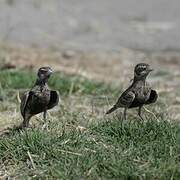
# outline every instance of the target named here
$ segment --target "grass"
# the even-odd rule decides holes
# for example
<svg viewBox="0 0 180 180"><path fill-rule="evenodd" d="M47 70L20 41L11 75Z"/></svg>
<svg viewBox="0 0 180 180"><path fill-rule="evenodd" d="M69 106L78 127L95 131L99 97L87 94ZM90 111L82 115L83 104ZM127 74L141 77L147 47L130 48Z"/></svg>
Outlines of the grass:
<svg viewBox="0 0 180 180"><path fill-rule="evenodd" d="M19 132L13 130L7 135L0 136L0 174L17 179L179 179L180 175L180 123L168 121L168 117L156 111L163 104L159 103L152 107L157 116L157 120L150 116L146 116L146 121L142 122L137 118L130 115L128 120L126 121L116 117L101 117L78 111L78 107L74 107L74 111L71 111L71 106L63 107L52 115L54 116L49 117L48 130L42 130L40 125L36 123L36 128ZM60 90L64 100L72 96L100 96L103 94L115 94L118 92L117 88L101 83L92 81L80 76L75 76L57 73L50 79L50 84L51 88ZM22 89L30 88L36 78L31 71L1 71L0 76L1 87L0 91L3 97L6 91L13 92ZM103 108L101 103L98 108ZM11 101L11 97L6 100Z"/></svg>
<svg viewBox="0 0 180 180"><path fill-rule="evenodd" d="M78 75L69 75L61 73L56 73L50 78L49 85L50 87L54 89L59 90L62 95L66 95L78 93L85 94L93 94L98 95L103 94L112 93L115 89L110 86L105 84L101 82L96 82L89 80L88 79ZM5 70L0 72L0 79L1 87L2 87L7 90L18 89L27 89L31 88L34 83L35 83L36 77L34 72L30 71L9 70Z"/></svg>
<svg viewBox="0 0 180 180"><path fill-rule="evenodd" d="M43 178L49 179L53 178L70 179L79 179L83 178L96 179L100 178L105 179L115 179L119 178L126 179L178 179L180 175L180 165L179 161L180 143L180 126L161 120L163 121L158 122L151 119L144 123L126 121L121 121L118 119L114 119L89 126L87 131L83 132L78 131L76 128L71 128L67 130L63 129L63 123L61 132L54 132L53 128L48 132L37 129L28 131L23 131L21 134L16 132L7 137L0 138L0 151L1 163L5 166L12 166L16 168L13 175L23 179L29 177L36 177L36 179ZM33 160L31 162L28 152L30 153Z"/></svg>

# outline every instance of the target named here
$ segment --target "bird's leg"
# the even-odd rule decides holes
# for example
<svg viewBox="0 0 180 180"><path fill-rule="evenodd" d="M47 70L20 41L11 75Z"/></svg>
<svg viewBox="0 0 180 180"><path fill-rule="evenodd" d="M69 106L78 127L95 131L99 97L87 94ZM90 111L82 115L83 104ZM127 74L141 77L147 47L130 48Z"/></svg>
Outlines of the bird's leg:
<svg viewBox="0 0 180 180"><path fill-rule="evenodd" d="M42 127L43 130L47 128L47 111L46 109L43 113L43 117L44 123Z"/></svg>
<svg viewBox="0 0 180 180"><path fill-rule="evenodd" d="M20 128L28 128L29 127L29 123L30 119L31 116L27 115L25 115L24 119L20 126Z"/></svg>
<svg viewBox="0 0 180 180"><path fill-rule="evenodd" d="M46 123L47 114L47 110L46 109L43 113L43 119Z"/></svg>
<svg viewBox="0 0 180 180"><path fill-rule="evenodd" d="M141 111L143 106L139 106L138 114L141 120L144 120L141 114Z"/></svg>
<svg viewBox="0 0 180 180"><path fill-rule="evenodd" d="M126 120L126 116L127 108L124 108L123 119Z"/></svg>

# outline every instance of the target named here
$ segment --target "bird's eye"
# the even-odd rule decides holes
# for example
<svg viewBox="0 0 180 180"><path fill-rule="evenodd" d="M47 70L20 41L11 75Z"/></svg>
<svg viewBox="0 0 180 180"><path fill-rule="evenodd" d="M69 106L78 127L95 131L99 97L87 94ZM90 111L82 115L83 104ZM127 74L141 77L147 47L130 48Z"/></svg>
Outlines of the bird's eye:
<svg viewBox="0 0 180 180"><path fill-rule="evenodd" d="M47 71L48 70L41 69L41 71L40 69L41 73L46 73Z"/></svg>
<svg viewBox="0 0 180 180"><path fill-rule="evenodd" d="M146 70L146 66L142 66L140 69L143 71Z"/></svg>

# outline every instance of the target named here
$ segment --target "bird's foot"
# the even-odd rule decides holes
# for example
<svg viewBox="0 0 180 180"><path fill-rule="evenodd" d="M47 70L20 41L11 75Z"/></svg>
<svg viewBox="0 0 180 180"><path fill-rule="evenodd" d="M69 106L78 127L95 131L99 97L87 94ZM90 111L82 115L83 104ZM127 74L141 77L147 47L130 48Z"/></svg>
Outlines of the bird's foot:
<svg viewBox="0 0 180 180"><path fill-rule="evenodd" d="M47 122L43 124L42 129L43 130L48 130L48 122Z"/></svg>
<svg viewBox="0 0 180 180"><path fill-rule="evenodd" d="M140 120L143 121L144 121L144 119L140 114L139 116Z"/></svg>
<svg viewBox="0 0 180 180"><path fill-rule="evenodd" d="M28 125L23 123L21 124L17 127L19 131L20 130L27 129L32 129L33 127L34 126L30 126L28 123Z"/></svg>

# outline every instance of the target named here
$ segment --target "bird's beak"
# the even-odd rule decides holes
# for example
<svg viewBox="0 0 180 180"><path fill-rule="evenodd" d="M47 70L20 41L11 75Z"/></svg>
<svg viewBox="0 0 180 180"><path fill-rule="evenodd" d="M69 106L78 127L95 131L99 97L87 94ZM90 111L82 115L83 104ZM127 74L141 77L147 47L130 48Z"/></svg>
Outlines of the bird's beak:
<svg viewBox="0 0 180 180"><path fill-rule="evenodd" d="M49 68L48 73L50 76L53 72L53 70L51 69L50 70Z"/></svg>
<svg viewBox="0 0 180 180"><path fill-rule="evenodd" d="M154 71L154 69L149 69L149 72Z"/></svg>

